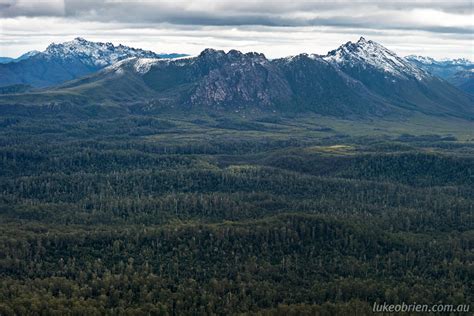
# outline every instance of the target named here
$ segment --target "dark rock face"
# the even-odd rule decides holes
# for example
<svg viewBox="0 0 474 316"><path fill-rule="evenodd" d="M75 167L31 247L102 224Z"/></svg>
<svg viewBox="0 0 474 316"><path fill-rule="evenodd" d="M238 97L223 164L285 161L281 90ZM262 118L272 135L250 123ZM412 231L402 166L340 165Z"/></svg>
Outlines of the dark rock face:
<svg viewBox="0 0 474 316"><path fill-rule="evenodd" d="M235 50L231 50L226 54L222 52L215 52L211 57L208 51L200 55L209 63L207 67L208 71L199 82L190 99L191 104L198 105L236 107L245 107L249 106L270 107L278 103L290 102L292 92L281 71L263 55L254 53L244 54Z"/></svg>

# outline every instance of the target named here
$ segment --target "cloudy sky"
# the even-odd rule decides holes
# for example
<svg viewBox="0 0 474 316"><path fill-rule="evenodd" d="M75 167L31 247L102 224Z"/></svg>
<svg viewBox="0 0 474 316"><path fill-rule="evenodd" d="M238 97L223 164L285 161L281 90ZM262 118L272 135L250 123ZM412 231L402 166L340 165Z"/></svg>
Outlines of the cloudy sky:
<svg viewBox="0 0 474 316"><path fill-rule="evenodd" d="M361 36L374 40L402 55L415 54L444 58L464 57L474 60L474 0L414 1L328 1L204 0L187 1L179 0L140 0L136 1L114 0L0 0L0 56L15 57L29 50L44 50L49 43L67 41L79 36L89 40L118 43L152 50L158 52L174 52L196 54L208 46L226 50L234 48L244 51L260 51L271 57L287 56L303 52L323 54L350 40L355 41Z"/></svg>

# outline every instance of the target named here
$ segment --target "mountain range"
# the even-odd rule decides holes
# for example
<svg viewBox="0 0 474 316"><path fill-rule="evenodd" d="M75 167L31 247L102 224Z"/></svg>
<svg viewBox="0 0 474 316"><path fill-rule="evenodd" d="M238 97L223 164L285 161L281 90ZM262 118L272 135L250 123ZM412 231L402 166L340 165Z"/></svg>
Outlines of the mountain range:
<svg viewBox="0 0 474 316"><path fill-rule="evenodd" d="M460 89L469 93L474 94L474 62L467 59L452 59L436 60L431 57L410 55L404 58L419 67L432 74L448 81Z"/></svg>
<svg viewBox="0 0 474 316"><path fill-rule="evenodd" d="M325 55L305 54L271 60L258 53L242 53L236 50L225 51L206 49L197 56L171 59L164 59L151 52L108 44L92 45L81 38L67 43L50 45L44 53L40 53L22 62L6 65L21 65L21 71L15 72L19 76L33 75L29 65L40 60L46 72L52 73L56 70L51 65L57 66L63 75L46 80L44 75L33 83L39 87L69 79L75 79L43 90L5 95L0 100L1 104L16 105L71 106L75 107L112 105L123 110L156 111L171 110L225 111L247 113L284 111L289 112L308 111L324 115L343 116L369 116L408 115L414 112L430 115L459 117L474 119L474 103L472 97L408 60L400 57L381 45L362 37L356 42L349 42ZM0 68L0 77L5 80L4 69Z"/></svg>
<svg viewBox="0 0 474 316"><path fill-rule="evenodd" d="M45 51L41 52L33 51L25 54L16 59L8 59L3 58L3 62L0 62L0 87L20 84L35 87L46 87L84 76L97 71L124 59L132 57L145 58L172 58L186 56L183 54L158 54L153 52L121 45L115 46L111 43L91 42L79 37L71 41L58 44L53 43L47 47Z"/></svg>

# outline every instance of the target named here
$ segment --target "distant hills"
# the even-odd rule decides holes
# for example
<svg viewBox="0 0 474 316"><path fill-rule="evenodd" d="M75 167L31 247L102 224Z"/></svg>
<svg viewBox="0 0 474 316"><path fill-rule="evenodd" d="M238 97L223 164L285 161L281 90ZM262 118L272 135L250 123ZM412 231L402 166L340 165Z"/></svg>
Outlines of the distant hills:
<svg viewBox="0 0 474 316"><path fill-rule="evenodd" d="M308 111L319 114L346 117L391 116L409 115L414 112L430 115L459 117L469 119L474 119L474 103L472 97L408 60L400 57L376 42L361 38L356 42L349 42L325 55L311 55L305 54L272 60L259 53L242 53L236 50L226 51L207 49L197 56L172 59L163 59L151 52L106 44L95 45L80 38L68 43L50 45L46 51L27 60L32 63L39 59L54 65L61 65L61 70L74 68L75 72L71 74L72 70L64 71L71 77L79 77L81 71L90 74L45 90L6 95L0 98L0 104L17 105L39 105L58 108L62 105L78 107L89 105L112 105L123 110L144 111L180 110L189 111L250 113L283 111L288 112L301 112ZM65 76L54 78L58 83ZM26 74L18 71L21 76Z"/></svg>
<svg viewBox="0 0 474 316"><path fill-rule="evenodd" d="M16 59L2 58L0 65L0 87L19 84L30 85L34 87L46 87L78 78L97 71L124 59L133 57L142 58L172 58L186 56L182 54L157 54L153 52L121 45L115 46L110 43L91 42L81 38L75 38L74 40L58 44L53 43L47 47L45 51L41 52L34 51L23 55Z"/></svg>
<svg viewBox="0 0 474 316"><path fill-rule="evenodd" d="M4 64L8 63L17 62L28 59L29 58L36 55L37 54L41 52L34 50L23 54L17 58L4 57L0 57L0 64Z"/></svg>
<svg viewBox="0 0 474 316"><path fill-rule="evenodd" d="M454 59L436 60L430 57L410 55L404 58L419 67L432 74L448 81L460 89L469 93L474 94L474 62L466 59Z"/></svg>

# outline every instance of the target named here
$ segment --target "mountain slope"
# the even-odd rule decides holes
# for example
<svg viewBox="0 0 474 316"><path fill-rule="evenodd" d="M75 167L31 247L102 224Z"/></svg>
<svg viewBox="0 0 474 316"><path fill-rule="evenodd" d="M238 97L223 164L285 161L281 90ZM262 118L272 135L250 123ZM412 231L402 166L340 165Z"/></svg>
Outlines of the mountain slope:
<svg viewBox="0 0 474 316"><path fill-rule="evenodd" d="M358 81L348 76L320 57L313 55L301 54L299 55L280 59L273 61L282 71L291 88L293 95L293 106L299 109L315 111L319 113L339 116L347 114L372 114L381 115L389 111L384 101L378 96L374 94Z"/></svg>
<svg viewBox="0 0 474 316"><path fill-rule="evenodd" d="M474 68L467 70L463 70L456 73L449 79L453 84L454 85L462 90L471 94L474 95Z"/></svg>
<svg viewBox="0 0 474 316"><path fill-rule="evenodd" d="M94 72L113 64L121 60L133 57L142 58L159 58L162 56L153 52L129 47L121 45L115 46L110 43L101 43L91 42L81 38L77 38L72 41L59 44L50 44L45 51L33 55L26 58L5 64L0 64L0 86L5 86L17 84L27 84L36 87L45 87L61 83L66 81L75 79ZM162 55L166 57L180 55Z"/></svg>
<svg viewBox="0 0 474 316"><path fill-rule="evenodd" d="M0 57L0 64L3 64L13 62L15 59L16 58L6 57Z"/></svg>

